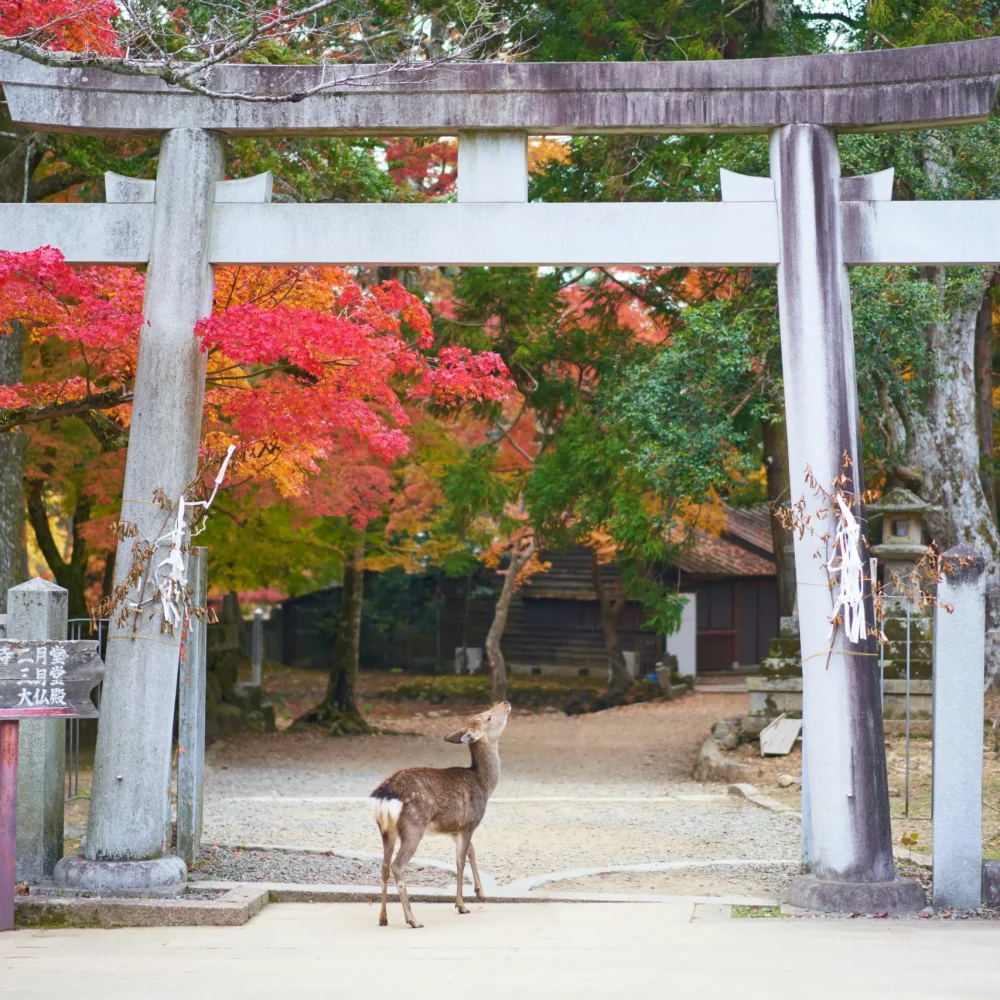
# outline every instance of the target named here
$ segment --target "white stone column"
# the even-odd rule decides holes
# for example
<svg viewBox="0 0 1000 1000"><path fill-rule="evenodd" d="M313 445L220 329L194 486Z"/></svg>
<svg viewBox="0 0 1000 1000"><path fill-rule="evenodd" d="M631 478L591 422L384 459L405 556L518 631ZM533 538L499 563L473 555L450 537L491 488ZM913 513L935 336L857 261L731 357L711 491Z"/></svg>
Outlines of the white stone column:
<svg viewBox="0 0 1000 1000"><path fill-rule="evenodd" d="M161 145L156 183L152 244L147 277L121 519L137 525L142 539L153 540L163 532L171 515L153 501L154 490L162 490L173 503L192 483L197 469L206 361L192 332L197 321L211 312L213 280L208 251L215 187L223 172L222 137L206 130L179 129L166 133ZM147 863L162 856L174 705L177 688L180 636L161 633L159 613L144 613L135 624L110 628L85 858L95 861L133 861L135 866L116 866L118 887L139 888L174 883L184 877L184 863L175 857L160 865ZM80 886L105 887L108 867L74 865L74 875L65 877ZM133 538L119 544L116 565L116 584L129 570Z"/></svg>
<svg viewBox="0 0 1000 1000"><path fill-rule="evenodd" d="M459 133L457 192L458 201L465 203L527 203L528 192L527 133L498 131L470 131Z"/></svg>
<svg viewBox="0 0 1000 1000"><path fill-rule="evenodd" d="M797 595L803 665L803 718L808 750L803 780L808 785L813 874L795 879L786 896L788 902L811 909L874 912L922 907L920 885L895 879L877 662L873 639L850 645L840 628L831 641L832 596L822 558L816 558L823 532L835 533L836 518L814 519L817 509L830 506L803 483L807 466L827 491L841 472L845 453L852 462L848 492L863 493L858 405L848 276L843 261L840 210L840 170L836 135L829 129L809 124L776 128L771 137L771 173L777 192L781 261L777 272L791 495L793 502L804 496L815 534L795 535ZM866 604L869 623L872 616L870 599Z"/></svg>
<svg viewBox="0 0 1000 1000"><path fill-rule="evenodd" d="M66 720L37 718L20 720L18 741L17 840L16 878L20 882L37 883L50 878L63 852L63 838L65 787ZM68 590L41 578L35 578L7 591L7 638L17 640L65 640L67 635Z"/></svg>
<svg viewBox="0 0 1000 1000"><path fill-rule="evenodd" d="M985 561L970 547L963 543L947 551L942 558L948 568L938 586L938 601L953 608L950 612L939 605L935 610L933 648L933 902L935 909L949 907L963 909L980 907L982 900L982 813L985 646Z"/></svg>

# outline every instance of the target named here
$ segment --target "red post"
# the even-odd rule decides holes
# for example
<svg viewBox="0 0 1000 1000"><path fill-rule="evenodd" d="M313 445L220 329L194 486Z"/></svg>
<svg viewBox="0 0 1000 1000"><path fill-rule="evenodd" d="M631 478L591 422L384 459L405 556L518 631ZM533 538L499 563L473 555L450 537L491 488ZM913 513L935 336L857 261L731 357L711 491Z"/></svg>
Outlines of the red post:
<svg viewBox="0 0 1000 1000"><path fill-rule="evenodd" d="M0 720L0 932L14 929L14 893L15 885L18 740L19 725L16 720Z"/></svg>

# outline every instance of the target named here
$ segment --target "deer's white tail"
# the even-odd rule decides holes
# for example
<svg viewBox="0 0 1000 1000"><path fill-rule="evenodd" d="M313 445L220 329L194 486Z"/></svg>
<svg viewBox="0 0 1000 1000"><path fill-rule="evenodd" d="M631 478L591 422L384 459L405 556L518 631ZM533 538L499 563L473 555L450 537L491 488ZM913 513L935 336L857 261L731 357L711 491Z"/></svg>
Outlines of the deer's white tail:
<svg viewBox="0 0 1000 1000"><path fill-rule="evenodd" d="M374 818L383 835L390 835L395 833L396 828L403 804L399 798L380 798L372 797L371 801L373 805Z"/></svg>

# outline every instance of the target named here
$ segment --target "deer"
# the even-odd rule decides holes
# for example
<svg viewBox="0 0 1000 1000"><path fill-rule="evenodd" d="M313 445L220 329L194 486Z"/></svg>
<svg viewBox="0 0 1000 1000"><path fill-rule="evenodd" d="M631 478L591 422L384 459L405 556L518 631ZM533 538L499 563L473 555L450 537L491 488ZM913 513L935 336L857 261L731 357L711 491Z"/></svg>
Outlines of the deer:
<svg viewBox="0 0 1000 1000"><path fill-rule="evenodd" d="M415 929L423 926L414 917L407 894L404 871L426 833L449 835L455 839L457 878L455 905L459 914L469 914L463 899L463 880L467 856L471 866L477 900L486 901L471 840L485 814L488 801L500 778L499 742L512 708L508 702L502 702L468 719L464 728L445 736L445 742L469 745L471 766L442 768L419 767L399 770L383 781L371 794L375 820L381 835L383 847L381 909L378 926L387 926L387 894L390 869L394 876L406 924ZM399 847L393 860L392 855L398 839Z"/></svg>

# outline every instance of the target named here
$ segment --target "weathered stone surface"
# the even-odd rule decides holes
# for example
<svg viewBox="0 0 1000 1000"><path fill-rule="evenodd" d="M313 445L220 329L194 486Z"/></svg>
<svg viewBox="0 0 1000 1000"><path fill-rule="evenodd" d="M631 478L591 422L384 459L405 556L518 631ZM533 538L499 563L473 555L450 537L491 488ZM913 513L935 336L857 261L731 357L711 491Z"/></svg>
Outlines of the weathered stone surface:
<svg viewBox="0 0 1000 1000"><path fill-rule="evenodd" d="M236 683L231 698L233 703L246 713L260 712L261 706L261 690L259 686L246 683Z"/></svg>
<svg viewBox="0 0 1000 1000"><path fill-rule="evenodd" d="M275 709L273 703L267 702L262 705L261 709L265 722L265 732L276 732L276 724Z"/></svg>
<svg viewBox="0 0 1000 1000"><path fill-rule="evenodd" d="M741 739L745 742L748 742L759 738L761 732L773 719L765 715L748 715L741 718L739 729Z"/></svg>
<svg viewBox="0 0 1000 1000"><path fill-rule="evenodd" d="M253 711L246 714L244 718L244 727L247 732L262 733L268 732L267 719L263 712L259 711Z"/></svg>
<svg viewBox="0 0 1000 1000"><path fill-rule="evenodd" d="M66 722L61 719L25 719L19 725L19 762L17 787L16 876L19 881L35 883L50 876L63 851ZM14 640L65 640L67 632L68 592L52 582L36 578L8 590L7 595L7 638Z"/></svg>
<svg viewBox="0 0 1000 1000"><path fill-rule="evenodd" d="M224 154L222 138L204 130L175 130L162 139L158 161L152 245L143 306L144 314L135 379L136 404L133 408L122 500L122 520L136 525L139 536L152 541L163 531L163 511L151 501L158 489L175 505L197 473L206 359L192 333L198 320L212 312L213 272L206 256L216 182L223 176ZM124 628L111 623L93 776L92 796L85 850L89 859L128 861L158 857L163 847L181 637L168 638L161 633L159 615L139 615ZM131 568L133 538L119 542L115 583L121 585ZM132 588L129 599L152 597L150 590L138 596ZM150 589L147 573L141 586Z"/></svg>
<svg viewBox="0 0 1000 1000"><path fill-rule="evenodd" d="M1000 906L1000 860L984 859L982 863L982 905L990 907Z"/></svg>
<svg viewBox="0 0 1000 1000"><path fill-rule="evenodd" d="M952 574L944 574L937 588L942 607L936 608L935 643L937 657L933 727L933 838L934 868L933 901L935 908L952 907L962 909L979 907L982 900L983 807L983 742L981 725L984 717L984 704L986 592L985 559L964 543L943 553L954 568ZM943 606L951 606L951 614Z"/></svg>
<svg viewBox="0 0 1000 1000"><path fill-rule="evenodd" d="M267 888L238 886L216 900L200 901L181 899L96 898L29 896L18 896L15 902L15 919L18 927L92 927L99 928L173 926L238 926L244 924L268 904Z"/></svg>
<svg viewBox="0 0 1000 1000"><path fill-rule="evenodd" d="M222 688L218 677L214 670L208 673L207 682L207 698L209 702L217 703L222 700Z"/></svg>
<svg viewBox="0 0 1000 1000"><path fill-rule="evenodd" d="M775 677L762 674L747 677L746 684L749 697L749 716L764 719L766 723L782 713L801 714L802 706L802 676Z"/></svg>
<svg viewBox="0 0 1000 1000"><path fill-rule="evenodd" d="M64 857L55 866L54 880L59 887L83 891L113 893L140 890L175 889L178 893L182 892L187 879L187 867L181 858L171 855L166 855L155 859L131 861L95 861L80 857Z"/></svg>
<svg viewBox="0 0 1000 1000"><path fill-rule="evenodd" d="M770 141L770 166L778 203L781 258L777 278L789 469L792 483L801 483L807 468L823 489L841 488L848 493L863 494L861 439L848 273L844 263L840 202L840 166L836 131L819 125L793 124L773 130ZM810 520L810 535L794 537L798 609L803 663L804 789L809 805L803 805L804 859L819 876L845 881L885 881L893 876L892 847L878 676L871 666L876 643L862 633L859 643L849 642L843 628L831 634L829 575L815 555L816 538L838 529L831 506L817 491L795 485L790 498Z"/></svg>
<svg viewBox="0 0 1000 1000"><path fill-rule="evenodd" d="M794 879L784 893L783 902L805 910L831 913L898 914L918 912L926 906L926 897L923 888L918 882L898 877L890 882L874 882L866 883L823 881L812 875L802 875Z"/></svg>
<svg viewBox="0 0 1000 1000"><path fill-rule="evenodd" d="M225 702L218 704L217 715L218 722L222 736L232 735L241 731L245 728L245 716L238 706Z"/></svg>
<svg viewBox="0 0 1000 1000"><path fill-rule="evenodd" d="M848 131L877 131L986 121L992 108L1000 75L1000 41L991 38L943 45L818 56L695 62L571 63L464 63L387 71L382 67L219 65L205 72L205 85L220 93L306 94L323 87L306 101L249 103L205 98L149 77L127 76L93 70L56 70L7 54L0 61L0 77L14 121L49 131L79 129L92 133L132 131L151 135L171 128L197 127L247 135L300 134L440 135L475 129L520 130L535 134L623 132L761 132L774 125L817 123Z"/></svg>
<svg viewBox="0 0 1000 1000"><path fill-rule="evenodd" d="M696 781L705 782L737 783L750 782L758 776L759 768L727 759L722 753L715 739L710 736L703 743L694 768L693 776Z"/></svg>
<svg viewBox="0 0 1000 1000"><path fill-rule="evenodd" d="M235 657L227 655L216 660L213 665L212 672L219 685L221 698L231 702L234 698L238 671Z"/></svg>

